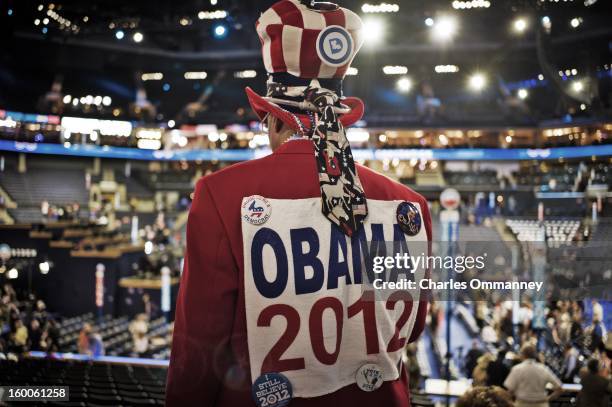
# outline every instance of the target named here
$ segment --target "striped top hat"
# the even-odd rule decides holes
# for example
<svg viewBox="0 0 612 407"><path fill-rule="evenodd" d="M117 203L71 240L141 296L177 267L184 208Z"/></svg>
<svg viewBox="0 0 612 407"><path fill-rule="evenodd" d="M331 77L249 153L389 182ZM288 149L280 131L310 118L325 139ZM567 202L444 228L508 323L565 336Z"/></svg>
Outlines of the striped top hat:
<svg viewBox="0 0 612 407"><path fill-rule="evenodd" d="M342 80L363 42L361 30L362 22L359 16L353 12L332 3L294 0L283 0L276 3L262 14L255 25L262 45L263 61L269 76L267 96L263 97L257 94L250 88L245 88L252 108L260 119L264 119L267 114L272 114L286 123L298 133L305 135L311 127L311 119L307 113L315 110L304 100L303 93L308 86L317 86L334 91L339 98L336 110L343 125L348 126L361 119L364 109L363 101L352 97L344 98L342 94Z"/></svg>

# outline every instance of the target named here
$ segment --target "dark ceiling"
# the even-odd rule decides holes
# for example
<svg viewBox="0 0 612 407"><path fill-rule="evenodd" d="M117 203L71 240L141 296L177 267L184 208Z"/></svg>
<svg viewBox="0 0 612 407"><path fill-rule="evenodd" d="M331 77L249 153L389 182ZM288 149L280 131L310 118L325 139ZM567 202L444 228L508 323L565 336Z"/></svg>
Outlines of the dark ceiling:
<svg viewBox="0 0 612 407"><path fill-rule="evenodd" d="M450 0L396 1L401 6L398 13L376 14L387 25L384 41L374 48L363 48L353 64L360 73L345 80L345 93L362 97L366 100L368 122L379 125L418 124L416 101L423 83L430 84L445 107L450 121L468 117L468 121L509 121L521 124L563 117L567 114L593 116L609 115L612 13L606 0L586 6L584 1L511 1L491 0L491 7L484 9L454 10ZM273 1L220 0L213 6L210 0L173 2L167 1L72 0L54 1L9 0L0 3L0 30L3 40L0 63L0 108L45 113L46 105L40 103L56 79L63 83L62 95L111 95L114 107L121 108L121 117L130 118L129 107L135 98L142 72L162 72L164 80L144 82L147 97L156 108L156 120L178 119L189 123L246 121L250 119L243 87L248 85L262 91L265 78L253 22ZM456 16L459 28L452 42L442 44L432 42L424 19L438 17L445 14ZM395 87L397 77L384 75L381 68L385 65L405 65L414 86L410 93L400 94ZM524 101L527 109L509 117L504 103L520 87L528 87L530 97ZM470 74L476 71L487 74L489 85L482 93L474 94L466 90L465 84ZM585 81L587 93L574 97L563 87L578 78ZM197 13L226 10L227 18L201 21ZM512 31L513 20L520 17L527 19L528 28L521 36ZM434 66L456 64L461 70L455 74L435 74ZM253 79L235 79L234 72L245 69L256 69L259 75ZM203 71L209 76L201 81L184 80L184 71ZM192 115L183 115L185 106L200 98L202 108ZM360 13L363 1L345 0L339 3ZM226 38L214 38L213 31L219 23L228 29ZM110 111L83 112L78 110L64 112L73 115L110 115ZM579 75L552 78L550 73L575 69ZM551 33L545 33L540 22L543 16L549 17L552 25ZM135 32L143 33L143 42L135 43L132 37ZM580 19L579 27L571 27L570 20ZM125 33L124 39L116 39L118 29ZM539 74L544 74L545 81L538 81Z"/></svg>

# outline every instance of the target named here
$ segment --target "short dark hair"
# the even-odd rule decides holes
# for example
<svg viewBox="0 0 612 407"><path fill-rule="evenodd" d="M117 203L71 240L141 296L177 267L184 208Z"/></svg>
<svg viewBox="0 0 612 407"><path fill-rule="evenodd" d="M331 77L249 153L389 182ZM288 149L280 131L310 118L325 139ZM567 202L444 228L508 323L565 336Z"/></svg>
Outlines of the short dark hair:
<svg viewBox="0 0 612 407"><path fill-rule="evenodd" d="M593 374L597 374L599 371L599 361L596 359L590 359L587 363L587 367L589 372Z"/></svg>
<svg viewBox="0 0 612 407"><path fill-rule="evenodd" d="M477 386L468 391L457 400L456 407L513 407L512 399L509 393L500 387L496 386L484 387L486 386Z"/></svg>
<svg viewBox="0 0 612 407"><path fill-rule="evenodd" d="M529 344L525 345L521 348L521 354L524 358L529 359L537 359L537 351L535 346Z"/></svg>

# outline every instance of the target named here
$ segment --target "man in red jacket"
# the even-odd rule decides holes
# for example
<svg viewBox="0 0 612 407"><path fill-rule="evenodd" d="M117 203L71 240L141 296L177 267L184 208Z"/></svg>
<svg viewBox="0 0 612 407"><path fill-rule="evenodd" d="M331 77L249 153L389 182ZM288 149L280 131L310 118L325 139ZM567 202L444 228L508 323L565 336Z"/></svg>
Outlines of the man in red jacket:
<svg viewBox="0 0 612 407"><path fill-rule="evenodd" d="M431 221L426 200L412 190L354 162L344 128L360 120L364 109L360 99L342 97L341 82L361 44L359 16L334 4L282 0L263 13L257 24L265 66L269 74L267 95L263 98L247 87L247 95L256 114L268 124L272 154L263 158L236 164L199 180L188 222L186 259L179 294L167 388L167 404L173 406L337 406L342 405L409 406L406 372L401 357L405 345L421 335L428 306L419 290L385 290L384 295L373 296L372 279L384 274L372 270L376 255L405 253L420 254L431 239ZM425 271L414 269L417 280Z"/></svg>

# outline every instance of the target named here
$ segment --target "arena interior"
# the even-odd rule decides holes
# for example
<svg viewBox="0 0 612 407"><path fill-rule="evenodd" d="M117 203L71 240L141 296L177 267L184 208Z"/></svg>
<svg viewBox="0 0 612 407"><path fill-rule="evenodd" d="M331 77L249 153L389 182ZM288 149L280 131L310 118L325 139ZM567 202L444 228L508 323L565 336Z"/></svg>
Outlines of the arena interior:
<svg viewBox="0 0 612 407"><path fill-rule="evenodd" d="M69 399L41 401L35 405L163 405L186 239L186 226L197 180L239 162L257 159L271 153L266 128L250 108L245 86L265 95L266 70L254 21L275 2L231 0L150 1L2 0L0 10L0 178L0 386L69 386ZM521 274L521 266L539 257L541 278L553 287L546 296L515 292L516 297L501 297L493 290L480 290L477 297L431 298L423 333L401 352L408 374L412 406L485 406L526 405L505 400L504 383L512 367L520 361L526 344L536 346L537 356L563 384L550 406L586 406L583 383L592 370L609 383L612 340L606 331L612 328L612 261L608 256L612 233L612 12L606 0L444 0L371 2L338 0L341 6L353 10L363 19L364 44L343 79L343 94L362 98L366 114L345 132L357 162L412 188L426 198L431 213L434 247L448 236L440 194L450 188L458 193L457 250L478 252L477 243L493 246L495 271L510 279ZM609 405L609 392L598 399L601 405Z"/></svg>

